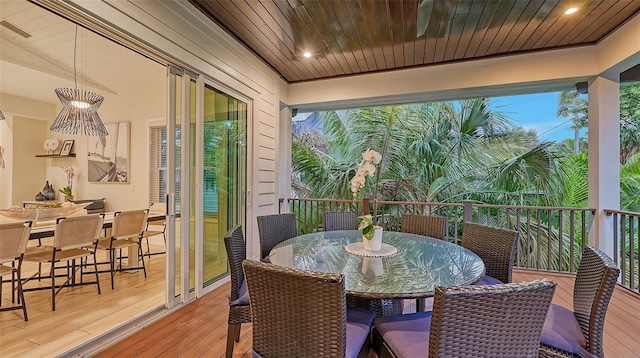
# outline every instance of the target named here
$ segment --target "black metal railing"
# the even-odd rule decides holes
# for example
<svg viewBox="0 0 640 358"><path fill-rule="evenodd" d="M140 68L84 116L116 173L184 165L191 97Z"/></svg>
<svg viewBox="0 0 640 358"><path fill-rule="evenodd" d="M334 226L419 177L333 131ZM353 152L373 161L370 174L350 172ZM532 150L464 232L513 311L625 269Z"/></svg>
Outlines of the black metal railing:
<svg viewBox="0 0 640 358"><path fill-rule="evenodd" d="M353 211L374 214L374 221L388 230L398 231L401 227L402 214L437 215L447 217L446 239L459 244L461 237L463 222L472 222L520 231L520 240L517 253L517 266L535 269L570 272L576 272L583 246L588 242L587 235L595 213L595 209L581 208L518 206L477 204L470 201L458 203L372 201L368 199L358 200L344 200L293 198L281 198L280 203L280 212L288 211L296 214L299 234L322 230L323 212L328 211Z"/></svg>
<svg viewBox="0 0 640 358"><path fill-rule="evenodd" d="M615 210L604 210L605 214L611 216L613 220L612 231L612 236L615 254L613 259L620 268L621 271L620 280L621 285L637 293L640 293L640 257L639 252L640 234L638 229L640 228L640 213Z"/></svg>

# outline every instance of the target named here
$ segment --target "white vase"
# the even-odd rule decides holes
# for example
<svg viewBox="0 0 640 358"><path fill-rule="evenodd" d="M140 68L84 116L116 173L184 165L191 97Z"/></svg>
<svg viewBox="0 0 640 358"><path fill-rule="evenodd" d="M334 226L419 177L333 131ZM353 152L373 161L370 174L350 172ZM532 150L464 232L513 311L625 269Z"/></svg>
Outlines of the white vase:
<svg viewBox="0 0 640 358"><path fill-rule="evenodd" d="M380 226L375 226L374 234L372 239L370 240L363 236L363 246L365 250L373 251L377 251L381 250L382 246L382 238L383 228Z"/></svg>
<svg viewBox="0 0 640 358"><path fill-rule="evenodd" d="M372 271L375 276L379 276L383 274L384 273L383 266L382 258L378 257L365 257L363 258L362 269L362 273L366 274L368 271Z"/></svg>

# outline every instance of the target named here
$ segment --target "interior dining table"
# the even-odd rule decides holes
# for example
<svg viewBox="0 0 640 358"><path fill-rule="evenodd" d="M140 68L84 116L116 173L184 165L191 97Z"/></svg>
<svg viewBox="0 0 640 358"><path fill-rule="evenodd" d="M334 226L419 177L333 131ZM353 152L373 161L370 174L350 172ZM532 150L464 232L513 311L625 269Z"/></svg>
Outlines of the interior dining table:
<svg viewBox="0 0 640 358"><path fill-rule="evenodd" d="M49 220L45 221L39 221L34 224L31 230L30 239L36 239L49 237L53 237L55 226L55 220ZM148 214L147 221L151 223L159 221L164 221L166 218L166 214L163 212L149 212ZM103 212L104 218L103 228L108 229L112 227L115 212L108 212L104 213Z"/></svg>
<svg viewBox="0 0 640 358"><path fill-rule="evenodd" d="M378 251L367 251L362 248L362 232L355 230L346 231L323 231L306 234L289 239L275 246L270 253L269 258L272 264L299 269L330 273L343 274L346 294L368 299L411 299L432 297L436 286L455 286L472 284L480 280L485 274L485 267L483 262L475 253L458 245L439 239L413 234L389 231L384 231L382 239L383 247Z"/></svg>
<svg viewBox="0 0 640 358"><path fill-rule="evenodd" d="M46 238L53 237L55 232L56 218L48 218L45 220L37 220L32 222L29 240L36 240ZM106 230L112 227L115 212L107 212L100 214L89 214L92 215L103 215L104 217L103 229L105 229L105 236L106 234ZM150 211L146 220L150 223L163 221L167 218L165 212L158 212ZM134 267L138 266L137 254L135 252L133 248L129 248L127 264L130 267ZM1 218L0 223L16 221L16 219ZM85 215L83 211L74 213L73 215ZM28 218L22 221L28 221Z"/></svg>

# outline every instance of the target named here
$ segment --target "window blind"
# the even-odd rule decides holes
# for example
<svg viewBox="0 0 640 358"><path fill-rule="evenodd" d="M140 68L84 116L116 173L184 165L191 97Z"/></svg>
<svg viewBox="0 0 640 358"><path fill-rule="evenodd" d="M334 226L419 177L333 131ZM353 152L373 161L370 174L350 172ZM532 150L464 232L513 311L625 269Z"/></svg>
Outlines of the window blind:
<svg viewBox="0 0 640 358"><path fill-rule="evenodd" d="M154 203L164 203L166 200L167 178L166 166L167 142L166 127L162 126L149 127L150 134L149 147L149 181L148 185L149 191L148 196L149 206Z"/></svg>

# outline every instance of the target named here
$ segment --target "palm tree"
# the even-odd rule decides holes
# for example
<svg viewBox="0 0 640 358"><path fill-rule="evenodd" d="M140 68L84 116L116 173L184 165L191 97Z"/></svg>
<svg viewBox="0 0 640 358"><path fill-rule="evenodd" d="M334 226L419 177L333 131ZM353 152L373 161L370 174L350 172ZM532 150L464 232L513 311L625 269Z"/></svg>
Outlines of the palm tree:
<svg viewBox="0 0 640 358"><path fill-rule="evenodd" d="M539 190L548 183L553 158L548 151L549 143L541 143L530 133L515 130L505 116L491 109L488 99L475 99L456 102L446 102L366 108L323 113L325 142L310 139L301 134L293 137L293 176L307 184L302 195L331 198L351 198L349 182L355 172L360 153L369 148L375 149L384 155L379 167L380 175L376 185L367 185L364 195L370 197L377 191L383 200L457 201L468 199L487 201L507 193L520 197L518 193L524 190Z"/></svg>
<svg viewBox="0 0 640 358"><path fill-rule="evenodd" d="M579 133L580 129L587 127L588 123L587 107L587 100L582 97L576 90L562 91L559 96L559 103L557 113L558 116L565 117L569 117L572 122L572 126L570 128L574 130L574 153L576 156L579 152Z"/></svg>
<svg viewBox="0 0 640 358"><path fill-rule="evenodd" d="M620 161L623 165L633 156L640 151L640 84L621 87L620 92L620 136L621 148Z"/></svg>
<svg viewBox="0 0 640 358"><path fill-rule="evenodd" d="M621 196L620 198L622 210L636 212L640 211L640 198L637 193L640 192L640 154L636 154L624 163L621 167L620 187L621 191Z"/></svg>

